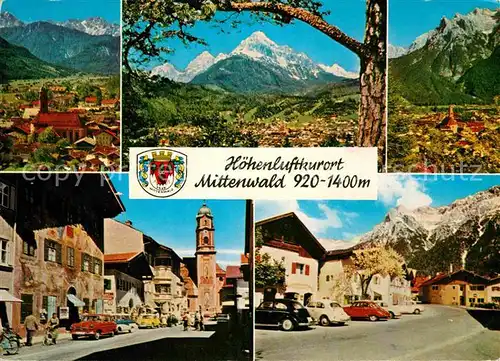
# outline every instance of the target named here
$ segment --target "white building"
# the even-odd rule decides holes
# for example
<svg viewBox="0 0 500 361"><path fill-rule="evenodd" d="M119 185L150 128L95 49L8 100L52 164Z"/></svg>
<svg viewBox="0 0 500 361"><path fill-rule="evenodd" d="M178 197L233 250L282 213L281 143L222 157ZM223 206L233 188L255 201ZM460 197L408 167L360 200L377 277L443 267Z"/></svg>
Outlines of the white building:
<svg viewBox="0 0 500 361"><path fill-rule="evenodd" d="M294 298L306 305L308 300L317 296L318 288L318 277L319 263L325 252L324 248L294 213L288 213L282 215L263 220L256 223L256 227L260 227L263 240L263 244L260 248L260 254L269 254L271 258L279 262L282 262L286 270L285 287L276 297L281 297ZM264 297L264 290L256 290L255 303L257 306Z"/></svg>

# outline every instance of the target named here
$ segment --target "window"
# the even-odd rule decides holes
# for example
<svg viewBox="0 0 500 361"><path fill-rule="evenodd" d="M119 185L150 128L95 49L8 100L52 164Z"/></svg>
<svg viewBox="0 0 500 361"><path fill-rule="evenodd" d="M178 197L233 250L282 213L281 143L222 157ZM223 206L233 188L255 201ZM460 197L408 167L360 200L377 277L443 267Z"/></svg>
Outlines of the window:
<svg viewBox="0 0 500 361"><path fill-rule="evenodd" d="M475 298L469 298L469 303L475 303Z"/></svg>
<svg viewBox="0 0 500 361"><path fill-rule="evenodd" d="M84 313L88 313L90 312L89 307L90 309L90 299L88 298L83 298L83 303L84 301L85 306L83 306L83 311Z"/></svg>
<svg viewBox="0 0 500 361"><path fill-rule="evenodd" d="M275 305L275 309L282 310L287 310L287 308L286 304L280 303L276 303Z"/></svg>
<svg viewBox="0 0 500 361"><path fill-rule="evenodd" d="M74 267L75 265L75 255L74 248L68 247L67 248L67 265L70 267Z"/></svg>
<svg viewBox="0 0 500 361"><path fill-rule="evenodd" d="M457 287L453 286L451 287L454 289Z"/></svg>
<svg viewBox="0 0 500 361"><path fill-rule="evenodd" d="M432 288L432 290L438 290L439 288L439 286L433 285Z"/></svg>
<svg viewBox="0 0 500 361"><path fill-rule="evenodd" d="M326 277L326 282L329 282L330 281L330 277L328 274Z"/></svg>
<svg viewBox="0 0 500 361"><path fill-rule="evenodd" d="M257 308L262 309L273 309L273 302L265 301L267 302L264 302Z"/></svg>
<svg viewBox="0 0 500 361"><path fill-rule="evenodd" d="M11 264L10 259L10 245L8 241L0 238L0 264L7 265Z"/></svg>
<svg viewBox="0 0 500 361"><path fill-rule="evenodd" d="M97 274L98 275L102 275L102 261L100 259L94 258L94 266L93 273Z"/></svg>
<svg viewBox="0 0 500 361"><path fill-rule="evenodd" d="M0 206L10 209L14 210L15 208L15 188L4 183L0 182Z"/></svg>
<svg viewBox="0 0 500 361"><path fill-rule="evenodd" d="M484 298L478 298L477 302L480 303L484 303Z"/></svg>
<svg viewBox="0 0 500 361"><path fill-rule="evenodd" d="M31 314L33 313L33 295L31 294L21 294L21 301L22 299L21 308L21 322L24 322L25 318Z"/></svg>
<svg viewBox="0 0 500 361"><path fill-rule="evenodd" d="M470 290L473 291L482 291L484 290L484 286L482 285L470 285Z"/></svg>
<svg viewBox="0 0 500 361"><path fill-rule="evenodd" d="M30 256L35 256L35 247L32 245L25 241L23 241L23 254Z"/></svg>
<svg viewBox="0 0 500 361"><path fill-rule="evenodd" d="M42 304L42 308L47 311L48 318L52 317L52 313L56 313L57 305L57 298L54 296L43 296Z"/></svg>
<svg viewBox="0 0 500 361"><path fill-rule="evenodd" d="M81 270L86 272L90 272L91 271L91 267L90 262L91 264L91 259L90 255L86 254L87 253L82 253L82 257Z"/></svg>
<svg viewBox="0 0 500 361"><path fill-rule="evenodd" d="M376 285L380 284L380 280L378 276L375 276L374 279L374 284L376 284Z"/></svg>
<svg viewBox="0 0 500 361"><path fill-rule="evenodd" d="M59 263L62 263L61 252L61 245L58 243L54 241L49 240L45 240L44 244L45 248L45 256L44 260L47 261Z"/></svg>
<svg viewBox="0 0 500 361"><path fill-rule="evenodd" d="M209 239L206 235L203 240L204 240L204 244L207 245L209 244Z"/></svg>
<svg viewBox="0 0 500 361"><path fill-rule="evenodd" d="M171 294L171 285L167 284L157 284L156 283L155 288L156 293L165 294Z"/></svg>
<svg viewBox="0 0 500 361"><path fill-rule="evenodd" d="M111 280L109 279L104 279L104 290L111 290Z"/></svg>
<svg viewBox="0 0 500 361"><path fill-rule="evenodd" d="M460 287L460 291L463 291L464 290L464 286L462 284Z"/></svg>
<svg viewBox="0 0 500 361"><path fill-rule="evenodd" d="M500 291L500 287L496 286L494 286L493 288L492 286L492 291Z"/></svg>

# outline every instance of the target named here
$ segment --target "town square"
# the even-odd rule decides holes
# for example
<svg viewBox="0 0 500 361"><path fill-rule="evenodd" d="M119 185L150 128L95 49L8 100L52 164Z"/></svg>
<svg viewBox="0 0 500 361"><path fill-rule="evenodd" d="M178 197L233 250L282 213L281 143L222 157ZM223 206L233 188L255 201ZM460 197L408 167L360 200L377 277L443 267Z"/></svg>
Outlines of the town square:
<svg viewBox="0 0 500 361"><path fill-rule="evenodd" d="M498 359L500 355L500 287L498 238L500 233L500 180L498 176L478 176L478 182L471 182L471 176L382 175L379 180L378 201L256 201L255 260L255 352L257 360L363 360L372 359L423 360L469 360Z"/></svg>

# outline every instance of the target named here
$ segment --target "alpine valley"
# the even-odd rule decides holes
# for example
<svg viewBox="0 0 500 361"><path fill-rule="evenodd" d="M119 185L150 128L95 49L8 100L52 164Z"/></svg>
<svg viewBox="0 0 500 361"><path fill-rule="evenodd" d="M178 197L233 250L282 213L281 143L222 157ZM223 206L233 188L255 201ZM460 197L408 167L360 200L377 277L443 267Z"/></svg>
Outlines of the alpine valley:
<svg viewBox="0 0 500 361"><path fill-rule="evenodd" d="M225 123L225 129L232 128L236 130L229 135L228 144L254 146L296 146L347 145L352 144L357 125L357 115L359 104L358 74L346 70L337 64L327 65L315 62L305 53L298 52L286 45L279 45L270 39L260 30L241 41L239 45L228 53L214 54L204 51L196 57L183 69L179 69L168 63L154 67L150 72L150 78L155 80L155 90L147 90L155 97L143 100L146 104L141 107L147 127L152 131L143 138L133 139L131 145L150 143L183 146L200 146L208 142L202 135L199 128L209 124ZM221 133L221 127L216 131Z"/></svg>
<svg viewBox="0 0 500 361"><path fill-rule="evenodd" d="M118 170L120 160L120 46L119 25L108 23L105 19L95 17L83 20L70 19L62 22L48 21L27 22L8 12L0 12L0 170L16 171L20 170L101 171ZM75 3L71 7L85 6L87 2ZM16 9L17 2L12 4L10 9ZM115 14L119 13L118 5Z"/></svg>
<svg viewBox="0 0 500 361"><path fill-rule="evenodd" d="M500 50L500 11L486 8L476 9L467 14L456 14L450 19L443 17L435 28L419 36L407 47L389 46L389 95L388 162L389 168L401 171L446 172L456 170L458 166L476 166L483 172L498 172L500 168L500 156L497 145L500 140Z"/></svg>
<svg viewBox="0 0 500 361"><path fill-rule="evenodd" d="M439 272L447 272L452 265L456 270L462 267L481 274L500 269L500 185L495 187L455 201L450 205L438 207L426 206L411 210L402 206L392 209L381 223L375 226L373 230L362 236L357 246L384 245L389 245L404 257L408 266L432 274Z"/></svg>

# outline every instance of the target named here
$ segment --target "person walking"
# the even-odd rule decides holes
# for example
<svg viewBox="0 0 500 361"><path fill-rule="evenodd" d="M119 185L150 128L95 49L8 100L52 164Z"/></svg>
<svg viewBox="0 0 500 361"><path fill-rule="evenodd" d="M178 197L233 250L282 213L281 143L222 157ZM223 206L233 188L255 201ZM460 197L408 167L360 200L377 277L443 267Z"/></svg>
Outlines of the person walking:
<svg viewBox="0 0 500 361"><path fill-rule="evenodd" d="M198 330L199 328L200 320L200 316L198 311L195 312L195 317L194 326L195 330Z"/></svg>
<svg viewBox="0 0 500 361"><path fill-rule="evenodd" d="M25 318L24 324L26 331L26 346L32 346L32 340L33 336L38 329L39 328L39 324L36 318L33 314L31 314Z"/></svg>
<svg viewBox="0 0 500 361"><path fill-rule="evenodd" d="M204 321L203 321L204 319L202 315L200 315L199 328L200 331L204 331L205 330L204 327Z"/></svg>
<svg viewBox="0 0 500 361"><path fill-rule="evenodd" d="M57 330L59 326L59 320L57 317L56 313L53 313L52 316L48 322L47 327L49 327L49 332L51 333L52 337L52 341L55 345L56 343L56 342L58 334Z"/></svg>
<svg viewBox="0 0 500 361"><path fill-rule="evenodd" d="M189 320L188 319L188 313L186 312L183 316L183 325L184 329L182 330L187 331L188 331Z"/></svg>

